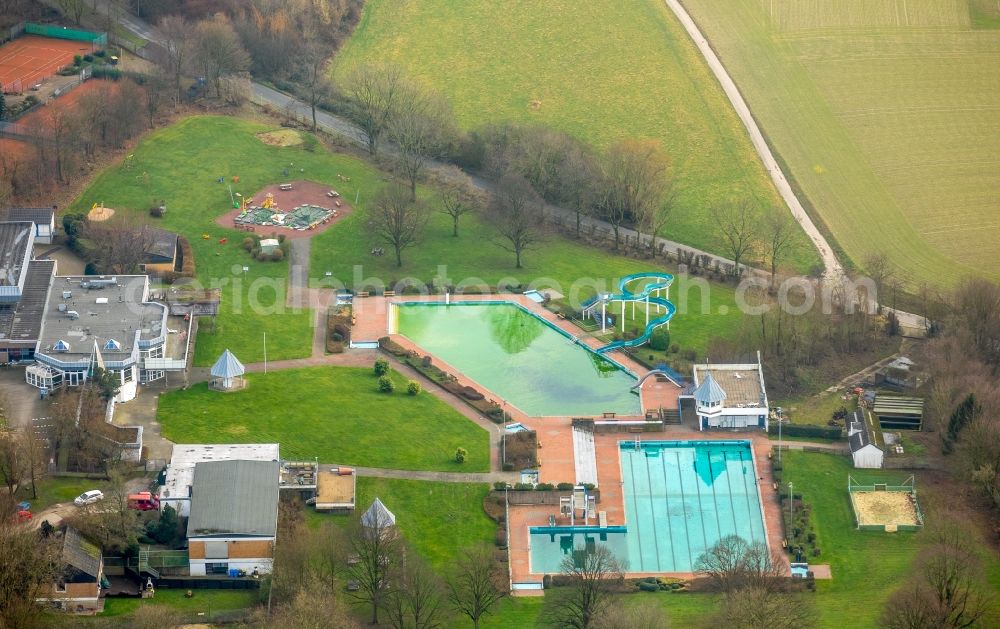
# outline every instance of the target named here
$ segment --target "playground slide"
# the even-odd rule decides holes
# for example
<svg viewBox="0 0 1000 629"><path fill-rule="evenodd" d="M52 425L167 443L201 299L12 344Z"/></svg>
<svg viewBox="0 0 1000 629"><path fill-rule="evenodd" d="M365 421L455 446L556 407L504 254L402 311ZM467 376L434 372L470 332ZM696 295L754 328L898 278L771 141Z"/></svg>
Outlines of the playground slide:
<svg viewBox="0 0 1000 629"><path fill-rule="evenodd" d="M639 302L645 304L648 298L648 304L664 307L664 313L649 321L642 335L634 339L629 340L615 341L597 349L597 353L603 353L623 347L632 347L639 346L647 342L656 328L669 322L677 310L673 303L664 298L649 296L654 292L668 288L672 282L674 278L671 274L654 272L633 274L622 277L619 282L620 293L596 297L586 303L583 308L584 312L592 308L600 307L601 302ZM627 287L632 283L643 280L654 280L643 284L641 292L633 292Z"/></svg>

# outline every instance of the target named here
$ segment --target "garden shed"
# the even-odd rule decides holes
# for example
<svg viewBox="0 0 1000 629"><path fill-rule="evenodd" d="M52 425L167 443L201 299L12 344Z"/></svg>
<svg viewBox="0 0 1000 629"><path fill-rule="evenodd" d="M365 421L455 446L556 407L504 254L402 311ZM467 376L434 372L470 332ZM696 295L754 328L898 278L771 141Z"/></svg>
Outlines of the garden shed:
<svg viewBox="0 0 1000 629"><path fill-rule="evenodd" d="M869 414L864 409L859 409L854 412L847 425L849 445L853 462L855 468L878 469L883 466L884 450L881 444L881 431Z"/></svg>

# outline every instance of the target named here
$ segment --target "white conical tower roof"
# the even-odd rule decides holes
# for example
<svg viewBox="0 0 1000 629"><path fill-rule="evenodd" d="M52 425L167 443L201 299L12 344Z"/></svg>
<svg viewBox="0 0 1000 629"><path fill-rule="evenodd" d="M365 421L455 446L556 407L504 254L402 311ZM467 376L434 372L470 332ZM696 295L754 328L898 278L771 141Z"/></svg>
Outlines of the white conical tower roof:
<svg viewBox="0 0 1000 629"><path fill-rule="evenodd" d="M723 402L727 397L725 392L709 372L702 383L695 389L693 394L699 405L708 405Z"/></svg>
<svg viewBox="0 0 1000 629"><path fill-rule="evenodd" d="M227 348L210 370L211 376L219 378L232 378L244 375L245 369L242 363Z"/></svg>

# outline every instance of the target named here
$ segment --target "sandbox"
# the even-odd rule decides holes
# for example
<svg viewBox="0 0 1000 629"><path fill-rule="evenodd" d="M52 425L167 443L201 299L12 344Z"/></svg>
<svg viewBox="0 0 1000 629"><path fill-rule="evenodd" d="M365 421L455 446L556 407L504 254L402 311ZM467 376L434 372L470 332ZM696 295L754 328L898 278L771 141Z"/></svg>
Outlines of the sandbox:
<svg viewBox="0 0 1000 629"><path fill-rule="evenodd" d="M235 209L215 220L220 226L246 231L283 234L288 238L307 238L323 231L350 213L353 208L331 186L310 181L298 180L268 186L252 195L246 204L246 209Z"/></svg>
<svg viewBox="0 0 1000 629"><path fill-rule="evenodd" d="M916 498L912 477L903 484L894 486L883 484L859 485L849 481L849 493L858 528L862 530L880 530L888 532L919 530L923 525L923 517Z"/></svg>
<svg viewBox="0 0 1000 629"><path fill-rule="evenodd" d="M87 220L94 222L101 222L109 220L115 213L114 209L109 208L95 204L87 215Z"/></svg>

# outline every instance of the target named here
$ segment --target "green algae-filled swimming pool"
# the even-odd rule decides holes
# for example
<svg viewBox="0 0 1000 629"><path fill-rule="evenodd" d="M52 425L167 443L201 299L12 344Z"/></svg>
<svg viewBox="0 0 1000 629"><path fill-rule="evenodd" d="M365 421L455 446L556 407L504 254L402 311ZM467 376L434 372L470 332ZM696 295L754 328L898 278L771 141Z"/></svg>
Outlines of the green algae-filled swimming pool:
<svg viewBox="0 0 1000 629"><path fill-rule="evenodd" d="M608 411L623 415L640 415L640 399L630 389L635 383L635 378L616 364L571 340L567 335L519 306L505 302L466 302L457 304L402 303L397 305L397 332L530 416L596 416Z"/></svg>

